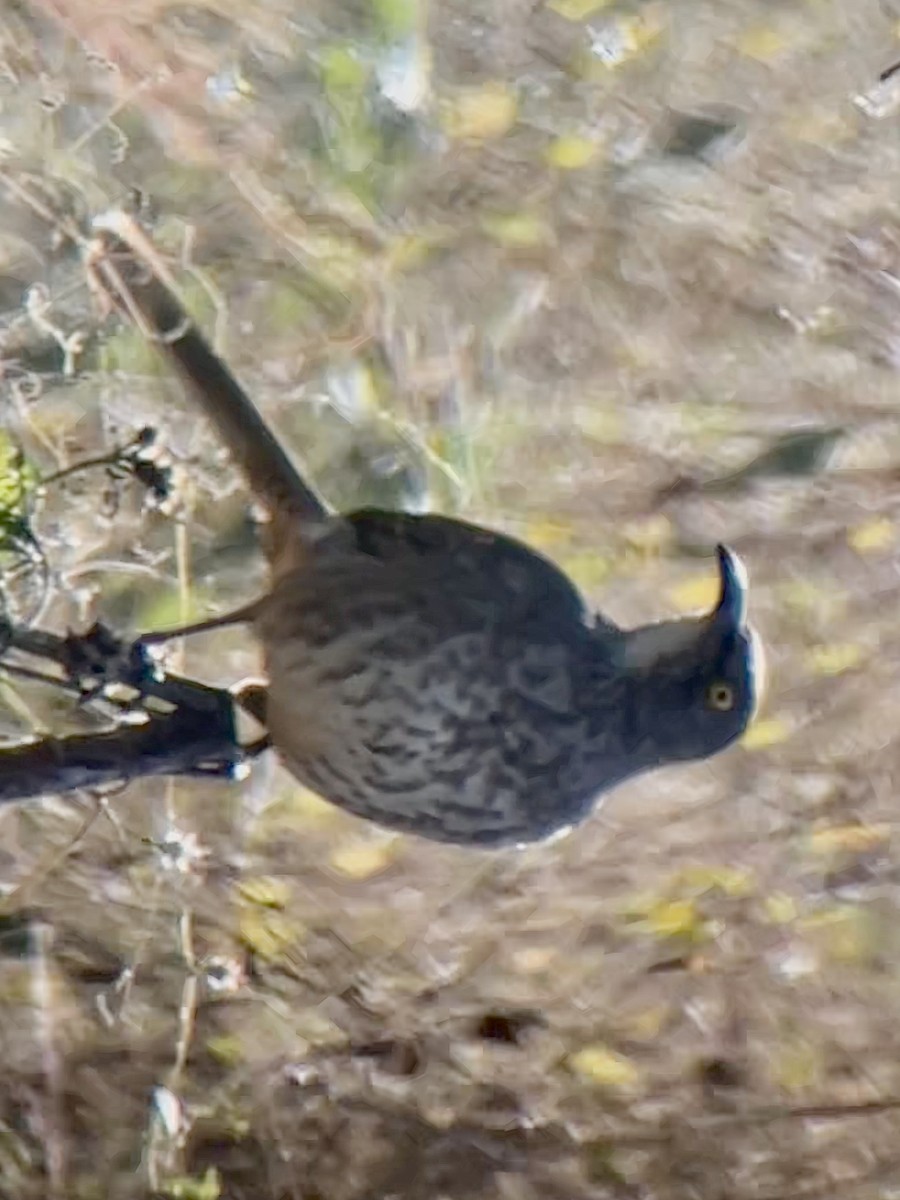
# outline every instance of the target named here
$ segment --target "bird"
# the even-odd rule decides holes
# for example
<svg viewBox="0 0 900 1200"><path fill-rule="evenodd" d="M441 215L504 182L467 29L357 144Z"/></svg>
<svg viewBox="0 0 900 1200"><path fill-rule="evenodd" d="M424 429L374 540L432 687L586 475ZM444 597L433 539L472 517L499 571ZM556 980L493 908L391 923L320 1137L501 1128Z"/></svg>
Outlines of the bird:
<svg viewBox="0 0 900 1200"><path fill-rule="evenodd" d="M391 830L458 845L493 848L544 841L584 822L613 787L652 769L709 758L738 739L755 713L761 683L762 650L747 615L748 581L742 562L732 549L717 547L718 598L711 611L627 630L591 610L566 574L543 555L503 532L441 514L379 510L332 511L293 463L250 398L189 315L168 270L149 237L129 215L115 211L95 218L89 272L107 305L134 319L159 348L226 446L266 519L260 534L269 569L268 590L238 610L177 629L143 635L147 642L239 622L250 624L261 644L268 685L248 706L263 721L271 744L295 779L342 809Z"/></svg>

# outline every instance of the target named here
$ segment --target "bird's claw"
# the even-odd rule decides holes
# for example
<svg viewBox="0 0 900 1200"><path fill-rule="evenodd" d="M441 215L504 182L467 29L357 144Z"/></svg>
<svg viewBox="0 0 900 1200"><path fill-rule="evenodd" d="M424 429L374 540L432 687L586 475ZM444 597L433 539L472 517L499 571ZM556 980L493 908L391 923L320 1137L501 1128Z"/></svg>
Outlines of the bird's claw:
<svg viewBox="0 0 900 1200"><path fill-rule="evenodd" d="M146 648L140 641L124 641L102 622L97 622L83 634L70 633L66 636L60 664L84 699L89 699L113 685L118 684L135 690L141 698L145 695L150 684L159 679L158 671Z"/></svg>

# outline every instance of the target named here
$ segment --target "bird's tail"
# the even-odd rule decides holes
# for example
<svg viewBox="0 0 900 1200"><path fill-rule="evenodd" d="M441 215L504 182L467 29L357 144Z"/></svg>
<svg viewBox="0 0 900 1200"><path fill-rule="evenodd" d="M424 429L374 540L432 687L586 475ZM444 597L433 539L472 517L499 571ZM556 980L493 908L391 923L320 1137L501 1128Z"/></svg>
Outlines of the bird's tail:
<svg viewBox="0 0 900 1200"><path fill-rule="evenodd" d="M210 346L181 303L169 271L136 221L122 211L112 211L95 219L96 238L89 255L88 275L106 300L135 321L173 365L191 395L213 425L246 478L254 498L265 508L272 524L267 541L272 561L288 549L285 544L299 528L319 523L330 514L324 502L303 479L245 391Z"/></svg>

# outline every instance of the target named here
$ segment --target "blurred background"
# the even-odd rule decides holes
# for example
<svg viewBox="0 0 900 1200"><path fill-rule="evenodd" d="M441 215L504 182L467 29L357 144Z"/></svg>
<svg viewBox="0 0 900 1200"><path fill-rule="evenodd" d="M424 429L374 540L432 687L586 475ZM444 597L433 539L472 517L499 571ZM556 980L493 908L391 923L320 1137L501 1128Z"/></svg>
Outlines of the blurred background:
<svg viewBox="0 0 900 1200"><path fill-rule="evenodd" d="M753 618L768 649L769 695L742 743L711 762L659 772L620 788L576 835L520 852L480 853L387 834L332 809L265 760L240 784L150 781L104 797L74 795L0 811L0 1197L379 1200L895 1197L900 1186L900 938L897 836L900 544L900 72L900 7L891 0L705 0L495 0L334 0L172 1L8 0L0 12L0 527L5 603L13 617L62 631L103 618L125 633L225 610L254 596L264 581L245 494L220 448L136 333L102 317L69 232L112 205L128 205L147 224L217 345L332 503L434 508L493 524L538 546L569 572L595 606L626 626L703 607L714 597L713 544L726 539L748 564ZM5 741L90 727L92 718L48 689L0 676L0 730ZM223 686L259 669L247 633L231 628L172 649L172 665Z"/></svg>

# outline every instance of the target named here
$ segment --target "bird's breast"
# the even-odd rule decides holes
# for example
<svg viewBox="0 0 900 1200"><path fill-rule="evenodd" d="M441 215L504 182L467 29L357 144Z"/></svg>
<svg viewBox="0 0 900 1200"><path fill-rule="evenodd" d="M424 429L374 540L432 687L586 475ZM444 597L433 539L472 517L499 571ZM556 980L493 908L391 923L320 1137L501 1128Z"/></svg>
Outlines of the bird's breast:
<svg viewBox="0 0 900 1200"><path fill-rule="evenodd" d="M509 609L492 610L484 595L417 592L412 598L384 585L377 575L373 585L332 590L330 600L306 583L272 599L260 615L259 630L266 649L269 678L268 722L272 739L295 775L326 798L363 817L444 840L493 843L534 839L576 819L571 804L585 805L578 764L583 749L584 719L576 704L579 632L573 629L571 642L557 633L542 637L531 621L517 622Z"/></svg>

